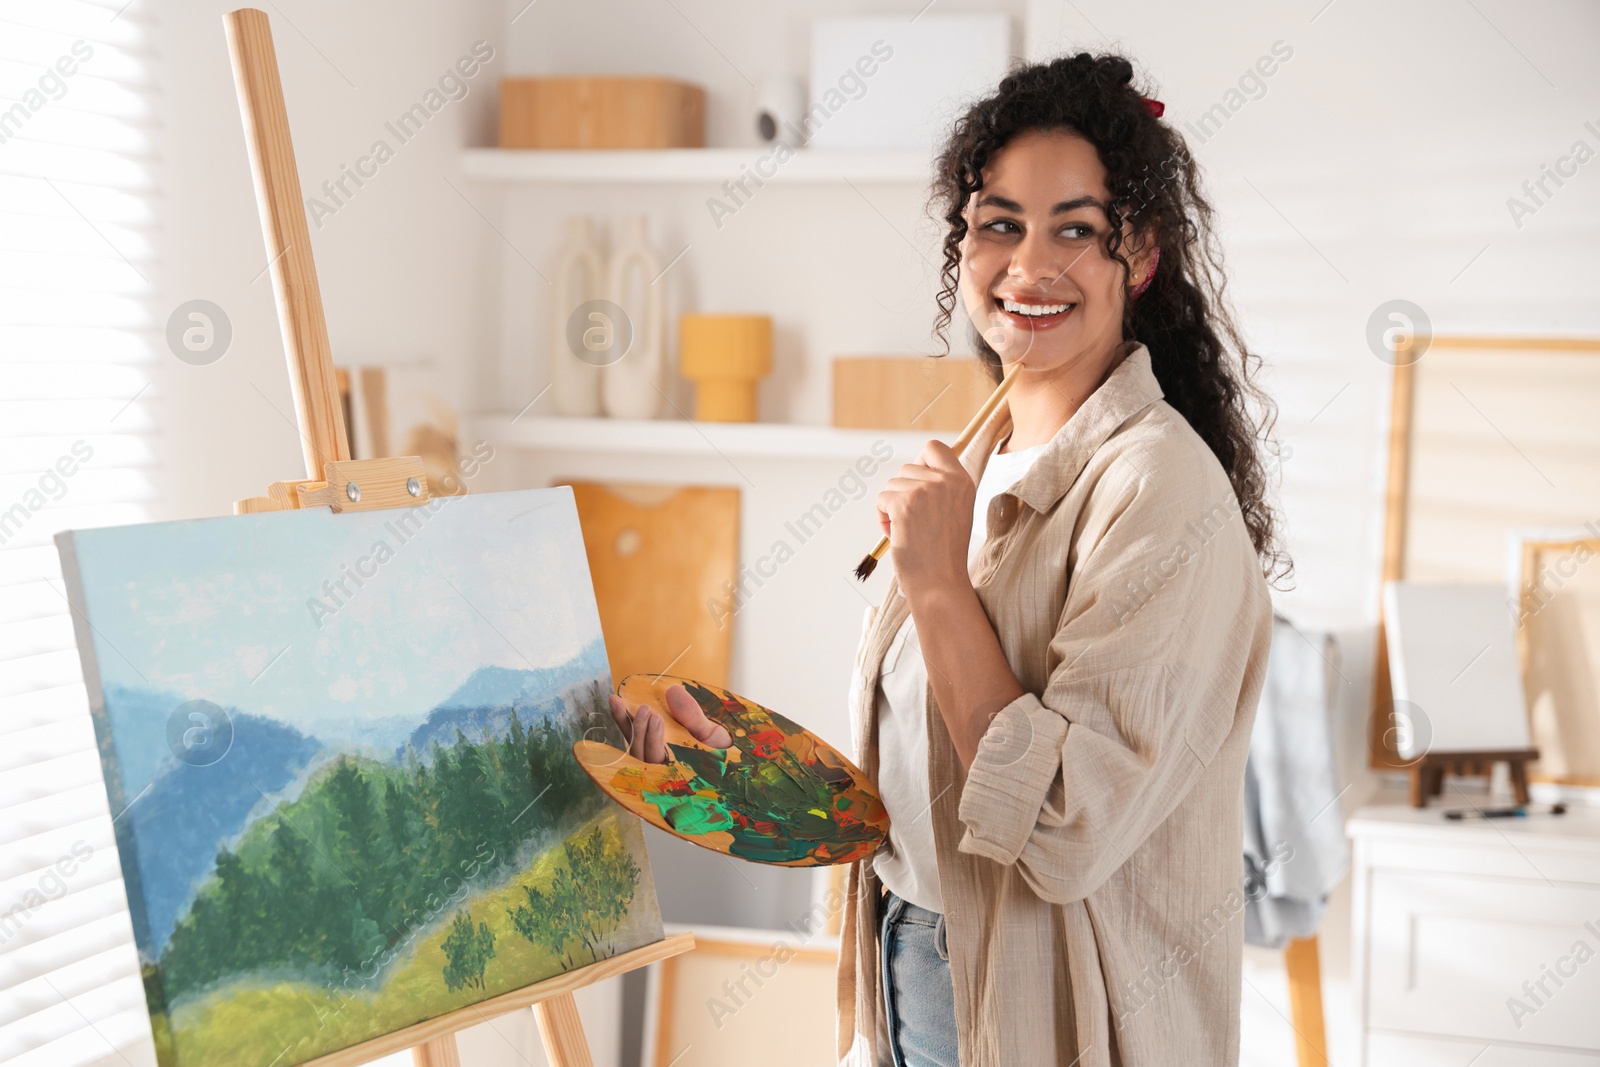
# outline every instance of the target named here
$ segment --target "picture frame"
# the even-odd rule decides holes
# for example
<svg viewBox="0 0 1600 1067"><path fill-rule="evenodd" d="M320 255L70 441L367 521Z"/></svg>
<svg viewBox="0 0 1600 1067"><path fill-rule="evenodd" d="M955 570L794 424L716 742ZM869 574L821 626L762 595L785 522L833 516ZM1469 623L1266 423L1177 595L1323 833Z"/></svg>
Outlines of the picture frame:
<svg viewBox="0 0 1600 1067"><path fill-rule="evenodd" d="M1600 786L1600 532L1592 526L1569 532L1531 531L1515 540L1517 647L1533 743L1540 749L1541 759L1529 768L1533 781L1589 787Z"/></svg>

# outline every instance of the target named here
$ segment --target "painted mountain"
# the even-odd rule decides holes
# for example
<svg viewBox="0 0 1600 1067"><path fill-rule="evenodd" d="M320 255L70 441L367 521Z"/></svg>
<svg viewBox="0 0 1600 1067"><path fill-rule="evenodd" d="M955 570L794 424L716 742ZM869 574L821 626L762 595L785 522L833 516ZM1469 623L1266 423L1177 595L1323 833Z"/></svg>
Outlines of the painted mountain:
<svg viewBox="0 0 1600 1067"><path fill-rule="evenodd" d="M512 712L517 710L523 723L561 717L572 712L561 695L569 686L582 687L597 677L609 677L609 667L603 642L595 641L573 659L560 667L525 672L496 666L481 667L434 709L423 724L411 731L406 743L425 757L434 742L449 744L458 729L468 734L487 729L500 734L508 729ZM578 697L586 702L593 698L586 689Z"/></svg>
<svg viewBox="0 0 1600 1067"><path fill-rule="evenodd" d="M157 775L127 795L136 800L116 825L120 847L132 847L138 857L148 943L159 952L178 918L189 907L202 880L212 871L220 842L231 842L256 818L264 796L274 795L295 783L323 751L318 741L276 721L231 709L232 732L229 773L209 773L213 768L181 762L168 751ZM119 687L115 695L107 694L107 718L114 723L123 717L114 710L131 697L137 707L152 695ZM164 735L167 716L185 701L175 699L161 707L158 723ZM123 728L123 736L139 733Z"/></svg>
<svg viewBox="0 0 1600 1067"><path fill-rule="evenodd" d="M409 510L337 514L316 510L63 533L57 539L70 596L162 1067L289 1067L662 938L640 825L607 800L576 765L571 745L582 736L620 742L605 705L611 679L570 489L436 499Z"/></svg>

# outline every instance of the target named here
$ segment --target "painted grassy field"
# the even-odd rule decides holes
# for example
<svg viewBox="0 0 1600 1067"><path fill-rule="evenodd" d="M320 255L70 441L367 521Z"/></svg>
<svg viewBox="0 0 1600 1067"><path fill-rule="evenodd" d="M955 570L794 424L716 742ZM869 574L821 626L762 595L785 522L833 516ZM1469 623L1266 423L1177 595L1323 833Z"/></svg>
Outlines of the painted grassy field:
<svg viewBox="0 0 1600 1067"><path fill-rule="evenodd" d="M298 981L229 984L176 1007L169 1026L177 1044L176 1055L157 1019L158 1050L164 1067L286 1067L570 970L566 960L545 944L537 944L518 933L512 914L530 903L526 885L548 895L567 869L568 849L580 838L599 828L607 848L628 848L628 836L621 832L630 816L610 806L566 840L566 847L551 848L513 882L442 909L429 928L412 942L409 954L395 959L379 991L353 991ZM449 962L444 946L454 917L464 911L494 934L493 953L483 966L481 981L450 990L443 976ZM600 958L660 938L660 925L644 856L637 856L642 873L635 892L650 897L651 907L634 907L598 939ZM596 955L586 944L573 943L564 950L576 967L592 962Z"/></svg>

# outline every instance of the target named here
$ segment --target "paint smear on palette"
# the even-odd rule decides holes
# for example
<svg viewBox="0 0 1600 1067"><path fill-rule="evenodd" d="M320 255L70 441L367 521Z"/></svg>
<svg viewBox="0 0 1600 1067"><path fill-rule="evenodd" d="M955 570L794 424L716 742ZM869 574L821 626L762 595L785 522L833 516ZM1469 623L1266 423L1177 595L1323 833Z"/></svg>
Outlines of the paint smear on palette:
<svg viewBox="0 0 1600 1067"><path fill-rule="evenodd" d="M593 741L577 741L573 750L587 774L623 807L663 830L708 849L756 862L785 866L815 866L849 862L870 855L887 836L888 820L883 804L868 777L833 747L787 718L719 687L670 676L630 675L616 690L631 706L643 703L660 710L666 706L665 693L671 685L682 685L711 719L727 728L735 741L728 750L703 746L664 714L670 762L647 764L614 747Z"/></svg>

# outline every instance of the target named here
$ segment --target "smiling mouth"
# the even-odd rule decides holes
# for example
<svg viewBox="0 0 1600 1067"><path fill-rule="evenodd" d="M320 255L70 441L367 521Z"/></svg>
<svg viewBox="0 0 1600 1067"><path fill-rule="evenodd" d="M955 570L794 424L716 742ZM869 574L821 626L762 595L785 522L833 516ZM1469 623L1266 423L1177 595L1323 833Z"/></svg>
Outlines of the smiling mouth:
<svg viewBox="0 0 1600 1067"><path fill-rule="evenodd" d="M1071 303L1029 303L1006 298L996 297L996 301L1005 317L1014 324L1029 329L1047 328L1058 324L1066 319L1078 305Z"/></svg>

